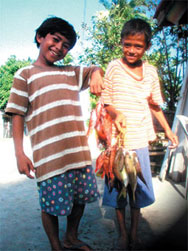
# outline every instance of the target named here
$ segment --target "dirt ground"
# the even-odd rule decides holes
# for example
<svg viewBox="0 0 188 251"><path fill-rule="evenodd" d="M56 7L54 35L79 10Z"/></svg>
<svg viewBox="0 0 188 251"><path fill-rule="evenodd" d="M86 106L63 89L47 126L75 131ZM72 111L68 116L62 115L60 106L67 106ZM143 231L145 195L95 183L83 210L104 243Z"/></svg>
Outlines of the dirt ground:
<svg viewBox="0 0 188 251"><path fill-rule="evenodd" d="M21 175L17 171L12 139L0 139L1 158L0 179L0 250L5 251L49 251L50 247L42 226L40 216L40 210L35 180L30 180ZM185 199L185 183L178 184L166 179L163 183L157 177L153 177L153 181L156 200L154 204L146 208L142 209L141 219L139 229L139 236L142 241L142 250L187 250L187 202ZM104 251L109 250L113 250L113 243L117 236L115 213L113 209L101 206L101 200L87 205L79 230L79 237L93 247L94 250ZM66 226L66 218L62 217L60 220L60 237L63 238ZM31 154L29 140L26 138L25 142L26 152L30 157ZM103 179L97 179L99 189L102 195L103 189ZM126 208L127 217L126 217L128 228L130 227L130 210Z"/></svg>

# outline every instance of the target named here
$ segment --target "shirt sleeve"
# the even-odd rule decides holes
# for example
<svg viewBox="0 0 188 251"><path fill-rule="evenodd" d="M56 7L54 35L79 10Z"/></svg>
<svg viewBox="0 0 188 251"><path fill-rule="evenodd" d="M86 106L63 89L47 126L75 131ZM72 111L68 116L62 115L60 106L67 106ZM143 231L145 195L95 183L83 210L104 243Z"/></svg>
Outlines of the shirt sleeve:
<svg viewBox="0 0 188 251"><path fill-rule="evenodd" d="M155 105L159 105L159 106L163 104L164 102L162 97L160 84L158 74L156 68L152 66L150 70L150 72L152 79L152 84L151 93L149 99L149 103Z"/></svg>
<svg viewBox="0 0 188 251"><path fill-rule="evenodd" d="M96 70L100 68L96 66L85 67L83 66L77 66L79 67L75 67L75 70L78 83L79 89L80 90L84 90L88 88L89 86L90 80L92 73Z"/></svg>
<svg viewBox="0 0 188 251"><path fill-rule="evenodd" d="M28 93L27 82L24 72L23 67L16 72L14 76L13 85L11 89L9 98L5 111L5 113L11 115L15 114L25 116L27 112L28 106Z"/></svg>
<svg viewBox="0 0 188 251"><path fill-rule="evenodd" d="M113 80L114 68L112 64L110 63L107 68L106 71L104 79L104 89L102 90L101 97L104 104L113 105L112 92L113 94Z"/></svg>

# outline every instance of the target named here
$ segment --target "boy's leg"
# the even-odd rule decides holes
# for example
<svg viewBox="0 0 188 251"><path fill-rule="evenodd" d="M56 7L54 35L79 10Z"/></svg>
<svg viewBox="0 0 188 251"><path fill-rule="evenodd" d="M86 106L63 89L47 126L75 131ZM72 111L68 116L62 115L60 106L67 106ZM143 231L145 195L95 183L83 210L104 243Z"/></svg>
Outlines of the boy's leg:
<svg viewBox="0 0 188 251"><path fill-rule="evenodd" d="M117 245L115 248L120 249L127 249L128 245L128 237L125 221L125 208L119 208L121 209L116 208L116 213L117 221L119 229L119 237Z"/></svg>
<svg viewBox="0 0 188 251"><path fill-rule="evenodd" d="M68 216L67 217L67 225L66 234L64 242L64 247L66 248L70 248L74 246L77 247L75 246L79 247L80 250L84 250L87 251L91 250L88 245L84 243L80 240L78 238L78 230L81 218L82 218L84 211L85 206L83 203L82 205L78 204L74 204L70 215Z"/></svg>
<svg viewBox="0 0 188 251"><path fill-rule="evenodd" d="M51 215L45 212L41 212L43 213L41 214L43 226L50 242L52 250L59 250L57 251L63 250L63 249L60 242L59 237L59 230L58 217L56 216Z"/></svg>
<svg viewBox="0 0 188 251"><path fill-rule="evenodd" d="M67 224L66 235L66 239L72 241L76 241L78 236L78 230L79 224L84 212L85 206L84 204L80 205L78 204L74 204L70 215L68 216L67 217Z"/></svg>
<svg viewBox="0 0 188 251"><path fill-rule="evenodd" d="M131 207L131 225L130 240L130 245L132 250L134 250L136 246L138 240L137 237L137 233L138 227L140 216L140 208L135 208Z"/></svg>
<svg viewBox="0 0 188 251"><path fill-rule="evenodd" d="M140 208L131 208L131 234L130 236L132 241L135 241L137 238L137 232L140 216Z"/></svg>

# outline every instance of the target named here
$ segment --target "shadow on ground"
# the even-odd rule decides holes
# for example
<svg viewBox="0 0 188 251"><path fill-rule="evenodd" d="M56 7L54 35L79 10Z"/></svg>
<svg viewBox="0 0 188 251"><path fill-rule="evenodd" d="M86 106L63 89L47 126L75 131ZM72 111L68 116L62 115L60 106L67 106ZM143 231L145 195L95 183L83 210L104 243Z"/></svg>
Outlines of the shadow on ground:
<svg viewBox="0 0 188 251"><path fill-rule="evenodd" d="M1 184L0 187L1 191L0 204L0 250L5 251L19 251L26 250L37 251L50 250L49 244L41 223L39 202L38 201L38 194L35 180L25 179L16 183ZM94 250L99 250L103 251L108 250L114 250L113 245L114 241L117 237L115 214L114 209L106 207L101 207L101 199L98 201L87 205L84 215L82 219L79 231L79 237L93 247ZM141 250L186 250L187 226L187 220L186 215L181 215L171 228L161 234L153 228L151 226L152 216L155 221L159 214L158 211L153 210L148 216L147 212L143 215L142 213L139 230L139 235L143 243ZM66 217L60 217L60 237L63 239L66 227ZM126 212L127 225L130 229L130 212L128 207ZM101 195L103 191L103 180L98 179L98 184ZM160 217L157 221L161 221Z"/></svg>

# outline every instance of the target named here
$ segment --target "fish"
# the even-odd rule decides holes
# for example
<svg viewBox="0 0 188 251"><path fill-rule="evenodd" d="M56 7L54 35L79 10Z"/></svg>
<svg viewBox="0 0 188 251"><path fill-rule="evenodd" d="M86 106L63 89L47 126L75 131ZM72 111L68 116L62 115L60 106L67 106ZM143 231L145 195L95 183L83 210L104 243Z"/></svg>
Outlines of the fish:
<svg viewBox="0 0 188 251"><path fill-rule="evenodd" d="M140 164L136 153L134 150L132 154L133 156L133 160L136 170L137 175L143 183L147 186L147 184L144 178Z"/></svg>
<svg viewBox="0 0 188 251"><path fill-rule="evenodd" d="M123 148L121 147L119 147L116 152L115 158L114 161L113 170L115 177L120 183L121 190L119 194L118 199L122 196L125 198L127 193L127 187L129 182L128 180L128 176L125 168L124 161L124 157Z"/></svg>
<svg viewBox="0 0 188 251"><path fill-rule="evenodd" d="M105 151L102 151L98 157L97 157L96 161L96 165L95 172L98 177L103 177L104 175L104 169L103 167L105 155Z"/></svg>
<svg viewBox="0 0 188 251"><path fill-rule="evenodd" d="M116 178L121 182L123 182L123 180L121 174L122 169L123 171L124 163L124 157L123 150L121 147L117 149L114 161L113 167L113 171Z"/></svg>
<svg viewBox="0 0 188 251"><path fill-rule="evenodd" d="M113 178L113 174L110 173L110 168L109 170L110 162L110 157L111 153L109 149L105 149L107 150L102 151L96 160L96 166L95 170L96 176L103 178L104 178L105 174L107 176L109 180Z"/></svg>
<svg viewBox="0 0 188 251"><path fill-rule="evenodd" d="M108 148L110 152L110 156L109 169L109 176L112 181L114 178L113 167L116 154L117 148L116 144L115 146L114 144L113 146Z"/></svg>
<svg viewBox="0 0 188 251"><path fill-rule="evenodd" d="M135 201L135 192L137 185L137 175L136 168L133 156L133 151L126 151L125 154L125 168L128 175L129 180L129 184L130 184L133 196L133 201Z"/></svg>
<svg viewBox="0 0 188 251"><path fill-rule="evenodd" d="M90 136L93 130L94 129L95 129L97 140L97 145L100 146L104 147L105 149L111 146L112 128L112 126L113 122L111 117L107 112L104 106L104 103L100 100L99 100L95 108L91 112L88 129L87 134L86 133L87 138Z"/></svg>
<svg viewBox="0 0 188 251"><path fill-rule="evenodd" d="M109 166L110 164L110 153L109 149L106 149L105 151L105 155L103 161L103 167L104 173L108 178L109 180L110 178ZM104 177L105 176L101 177L104 178Z"/></svg>
<svg viewBox="0 0 188 251"><path fill-rule="evenodd" d="M127 187L129 183L129 178L125 168L125 165L122 170L121 172L120 170L120 174L122 177L123 182L122 185L123 185L122 188L122 189L118 197L118 200L122 195L125 199L126 197L127 191Z"/></svg>
<svg viewBox="0 0 188 251"><path fill-rule="evenodd" d="M95 170L96 176L103 178L104 178L105 175L109 176L108 169L110 159L110 155L108 149L107 149L103 151L102 151L96 160L96 166Z"/></svg>

